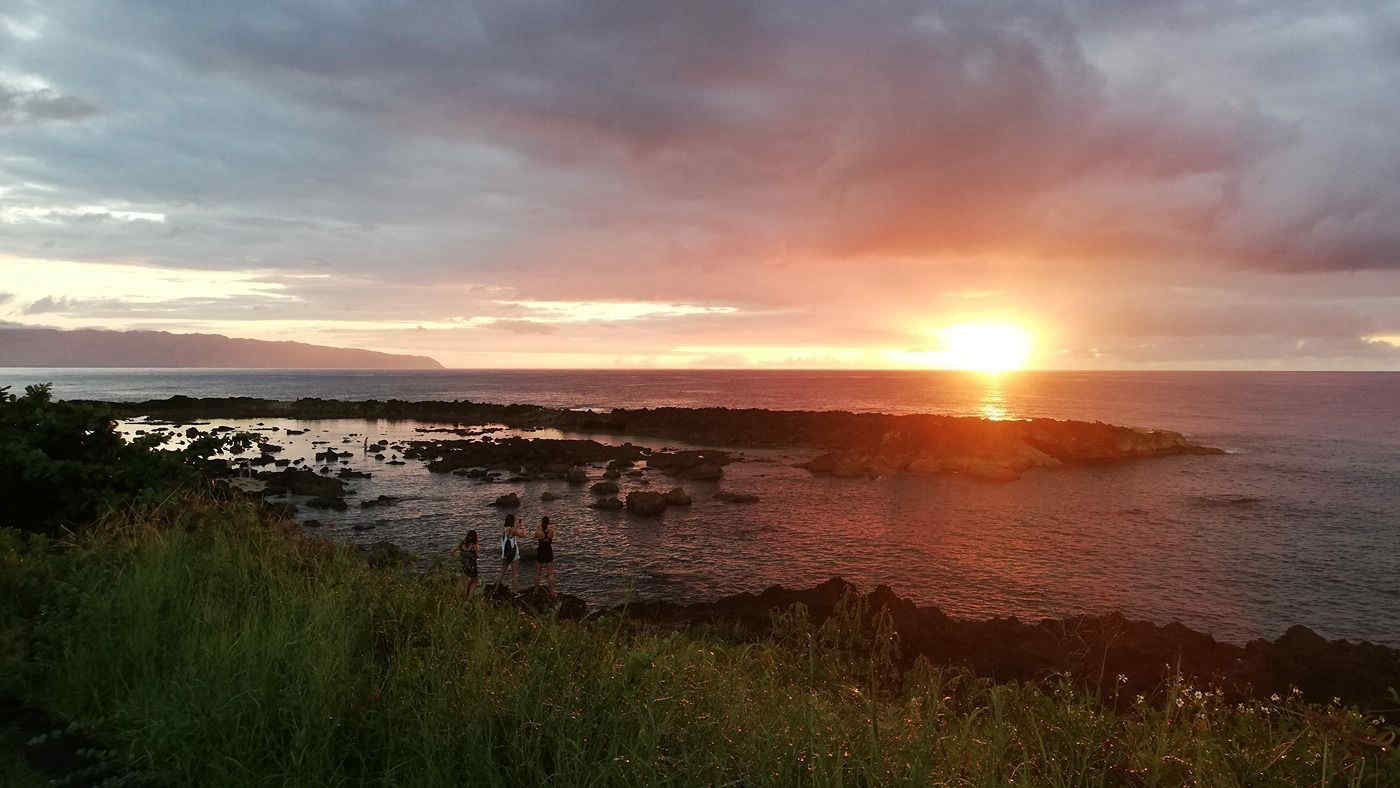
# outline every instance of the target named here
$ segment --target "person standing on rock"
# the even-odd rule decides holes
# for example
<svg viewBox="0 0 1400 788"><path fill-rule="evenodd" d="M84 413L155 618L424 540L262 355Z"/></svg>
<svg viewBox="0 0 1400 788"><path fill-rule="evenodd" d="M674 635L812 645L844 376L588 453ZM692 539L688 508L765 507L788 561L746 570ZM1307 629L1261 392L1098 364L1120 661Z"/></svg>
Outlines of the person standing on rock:
<svg viewBox="0 0 1400 788"><path fill-rule="evenodd" d="M552 599L557 596L555 584L553 543L554 531L548 516L543 516L540 521L539 528L536 535L538 540L537 555L537 572L534 587L539 588L547 581L547 590Z"/></svg>
<svg viewBox="0 0 1400 788"><path fill-rule="evenodd" d="M501 565L498 577L498 586L503 584L506 578L510 577L509 588L513 593L518 582L519 568L519 539L524 536L516 524L515 514L508 514L505 521L501 544Z"/></svg>
<svg viewBox="0 0 1400 788"><path fill-rule="evenodd" d="M478 581L478 566L479 548L477 531L473 529L468 531L463 540L454 548L453 552L459 555L464 576L467 582L464 598L469 598Z"/></svg>

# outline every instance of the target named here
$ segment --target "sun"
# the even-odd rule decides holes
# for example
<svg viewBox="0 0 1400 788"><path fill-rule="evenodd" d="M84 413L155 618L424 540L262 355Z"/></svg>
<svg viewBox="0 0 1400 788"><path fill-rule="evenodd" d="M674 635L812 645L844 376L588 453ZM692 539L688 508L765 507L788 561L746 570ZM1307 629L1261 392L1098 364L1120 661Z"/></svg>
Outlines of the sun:
<svg viewBox="0 0 1400 788"><path fill-rule="evenodd" d="M1006 323L965 323L951 326L941 331L940 336L945 350L944 355L945 364L948 368L991 372L1001 372L1022 369L1030 357L1032 346L1030 334L1020 326Z"/></svg>

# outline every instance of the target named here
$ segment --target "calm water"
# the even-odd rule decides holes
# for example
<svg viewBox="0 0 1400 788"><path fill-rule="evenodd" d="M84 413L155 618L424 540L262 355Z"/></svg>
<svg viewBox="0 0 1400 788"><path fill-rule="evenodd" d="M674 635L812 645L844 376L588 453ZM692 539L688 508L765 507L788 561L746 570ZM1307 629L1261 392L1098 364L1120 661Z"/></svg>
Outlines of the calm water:
<svg viewBox="0 0 1400 788"><path fill-rule="evenodd" d="M395 439L417 438L410 423L265 421L269 425L310 427L312 432L294 439L272 434L288 457L310 456L312 439L357 452L350 466L375 471L375 478L356 483L360 497L392 493L411 498L396 507L326 516L322 534L351 541L389 540L424 555L449 548L465 528L476 527L493 543L499 515L484 503L512 489L521 495L528 524L547 513L557 522L560 587L600 603L615 601L630 587L639 595L698 600L775 583L806 586L838 573L863 584L887 583L900 593L959 615L1040 617L1120 609L1132 616L1185 623L1229 640L1276 636L1290 624L1303 623L1331 637L1364 638L1400 646L1400 373L1025 373L994 378L956 373L830 372L367 372L0 369L0 386L52 380L60 398L146 399L181 394L212 396L455 399L596 408L671 405L864 410L1074 418L1175 429L1233 453L1223 457L1187 457L1033 473L1003 485L955 477L848 480L817 478L789 466L802 452L751 452L716 485L687 484L697 503L653 521L586 509L587 492L558 482L487 484L428 473L419 462L393 468L358 455L360 437L341 443L351 433ZM710 500L717 488L758 493L760 503L746 507ZM546 505L537 499L546 488L564 496ZM354 532L354 523L381 521L374 531ZM484 550L483 573L496 569Z"/></svg>

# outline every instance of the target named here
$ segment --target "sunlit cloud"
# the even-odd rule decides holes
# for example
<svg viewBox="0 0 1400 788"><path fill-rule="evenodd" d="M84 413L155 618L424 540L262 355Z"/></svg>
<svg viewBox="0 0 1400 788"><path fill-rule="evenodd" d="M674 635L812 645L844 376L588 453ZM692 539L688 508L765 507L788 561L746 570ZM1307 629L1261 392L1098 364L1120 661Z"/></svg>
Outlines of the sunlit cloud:
<svg viewBox="0 0 1400 788"><path fill-rule="evenodd" d="M663 303L588 301L515 301L501 300L500 304L520 307L532 313L531 319L546 322L622 321L658 317L674 317L700 315L724 315L737 313L738 309L728 306L703 306Z"/></svg>
<svg viewBox="0 0 1400 788"><path fill-rule="evenodd" d="M290 299L282 283L267 280L264 272L163 268L117 263L93 263L63 260L43 260L0 257L0 280L14 297L8 305L11 309L46 298L65 301L112 300L143 304L155 303L197 296L219 299L250 297L284 301Z"/></svg>
<svg viewBox="0 0 1400 788"><path fill-rule="evenodd" d="M138 221L160 223L166 223L166 214L161 212L139 211L112 208L98 205L60 207L52 206L8 206L0 207L0 222L14 224L27 221L34 222L55 223L65 220L109 219L132 222Z"/></svg>

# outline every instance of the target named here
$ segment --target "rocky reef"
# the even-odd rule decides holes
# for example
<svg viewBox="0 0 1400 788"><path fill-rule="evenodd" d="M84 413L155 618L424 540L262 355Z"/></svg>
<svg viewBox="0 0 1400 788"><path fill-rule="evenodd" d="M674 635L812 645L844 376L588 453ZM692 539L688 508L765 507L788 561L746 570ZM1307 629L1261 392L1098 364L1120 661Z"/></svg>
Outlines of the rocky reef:
<svg viewBox="0 0 1400 788"><path fill-rule="evenodd" d="M1221 450L1194 444L1178 432L1136 429L1096 422L1043 419L997 421L977 418L920 414L900 415L838 411L779 411L760 409L693 408L618 409L605 412L578 411L529 405L501 405L460 401L350 401L313 398L287 401L235 397L202 399L178 396L162 400L128 403L99 403L119 416L148 416L188 421L198 418L332 418L413 419L464 425L501 424L520 429L551 428L572 432L649 436L701 445L804 448L825 452L803 466L815 473L851 476L899 473L957 473L995 480L1012 480L1028 469L1174 455L1223 454ZM694 463L682 476L693 479L716 478L721 462Z"/></svg>
<svg viewBox="0 0 1400 788"><path fill-rule="evenodd" d="M921 656L933 663L966 666L977 674L1003 680L1040 680L1055 674L1068 674L1108 701L1128 702L1137 695L1157 692L1175 670L1200 689L1217 687L1233 698L1284 696L1296 689L1308 699L1325 704L1335 698L1375 712L1396 707L1389 693L1400 686L1400 650L1367 642L1329 641L1306 627L1295 625L1274 641L1254 640L1242 646L1223 642L1177 623L1162 626L1113 614L1024 622L1011 618L964 620L951 617L935 607L920 607L883 586L864 594L838 577L810 589L792 590L774 586L759 594L737 594L706 603L682 605L665 602L632 603L604 613L670 626L716 625L754 638L773 634L773 614L800 604L817 627L833 615L845 597L869 628L876 612L888 609L898 640L900 660L906 667Z"/></svg>

